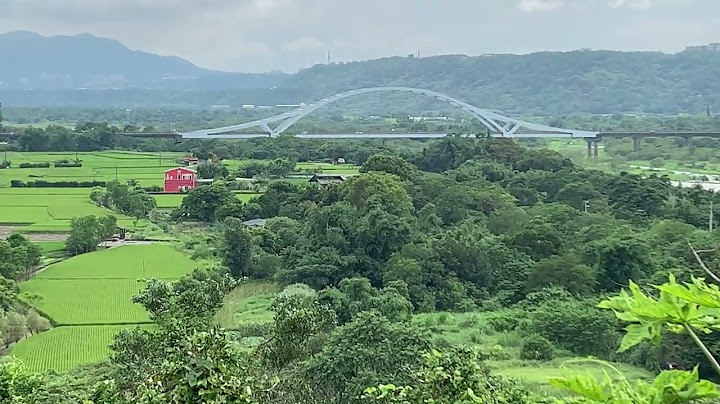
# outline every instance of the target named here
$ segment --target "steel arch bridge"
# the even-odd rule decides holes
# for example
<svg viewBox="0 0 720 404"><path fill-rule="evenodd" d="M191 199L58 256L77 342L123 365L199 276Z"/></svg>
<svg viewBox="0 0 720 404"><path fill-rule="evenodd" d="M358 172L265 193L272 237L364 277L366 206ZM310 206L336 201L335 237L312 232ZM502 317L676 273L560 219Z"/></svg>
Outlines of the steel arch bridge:
<svg viewBox="0 0 720 404"><path fill-rule="evenodd" d="M460 109L481 123L492 137L525 138L537 137L554 138L596 138L599 133L579 130L571 130L532 123L504 116L486 109L482 109L452 97L430 90L407 87L373 87L353 90L334 95L292 111L254 121L231 126L180 133L181 138L207 139L225 138L278 137L303 118L328 105L347 98L363 94L383 92L403 92L417 94L441 100ZM402 134L368 135L357 134L351 137L364 138L435 138L444 137L444 134ZM263 130L267 134L243 134L234 132L246 130L256 128ZM345 135L297 135L298 137L319 138L337 138ZM269 125L278 124L274 129Z"/></svg>

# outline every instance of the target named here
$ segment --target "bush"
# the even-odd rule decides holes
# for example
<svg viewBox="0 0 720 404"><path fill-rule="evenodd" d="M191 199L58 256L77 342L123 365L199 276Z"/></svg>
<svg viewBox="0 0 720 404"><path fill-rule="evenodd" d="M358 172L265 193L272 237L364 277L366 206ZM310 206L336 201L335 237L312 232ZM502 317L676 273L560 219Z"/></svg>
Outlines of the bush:
<svg viewBox="0 0 720 404"><path fill-rule="evenodd" d="M48 168L50 167L50 163L45 162L47 163L21 163L18 168Z"/></svg>
<svg viewBox="0 0 720 404"><path fill-rule="evenodd" d="M487 319L488 324L497 332L507 332L515 330L519 326L522 315L517 311L504 311L500 312L492 313Z"/></svg>
<svg viewBox="0 0 720 404"><path fill-rule="evenodd" d="M161 186L153 185L152 186L142 187L143 190L150 193L151 192L163 192L164 190L165 189Z"/></svg>
<svg viewBox="0 0 720 404"><path fill-rule="evenodd" d="M99 181L83 181L79 182L75 181L60 181L56 182L40 180L34 181L30 181L26 183L20 180L11 180L11 187L20 188L24 187L31 188L84 188L105 187L107 182Z"/></svg>
<svg viewBox="0 0 720 404"><path fill-rule="evenodd" d="M536 311L531 314L527 331L541 335L551 341L558 347L569 350L575 354L584 356L591 355L607 359L619 344L620 337L617 331L621 326L613 313L597 309L593 303L588 301L565 301L558 300L547 302L538 307Z"/></svg>
<svg viewBox="0 0 720 404"><path fill-rule="evenodd" d="M64 160L54 161L54 167L58 168L77 167L82 167L82 163L79 161Z"/></svg>
<svg viewBox="0 0 720 404"><path fill-rule="evenodd" d="M9 161L3 161L5 162L0 162L0 169L10 168L9 167L11 166L11 162Z"/></svg>
<svg viewBox="0 0 720 404"><path fill-rule="evenodd" d="M520 359L527 360L539 360L544 361L553 360L555 348L551 341L539 334L532 334L527 336L524 340L520 350Z"/></svg>
<svg viewBox="0 0 720 404"><path fill-rule="evenodd" d="M656 157L650 160L650 166L654 168L660 168L664 166L665 164L665 160L661 157Z"/></svg>

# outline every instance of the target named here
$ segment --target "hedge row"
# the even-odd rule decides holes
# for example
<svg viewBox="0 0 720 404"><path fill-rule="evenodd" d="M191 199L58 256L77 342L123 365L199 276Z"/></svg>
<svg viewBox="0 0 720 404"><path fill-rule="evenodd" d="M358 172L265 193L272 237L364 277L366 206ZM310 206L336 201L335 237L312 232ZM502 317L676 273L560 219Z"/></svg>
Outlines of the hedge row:
<svg viewBox="0 0 720 404"><path fill-rule="evenodd" d="M18 168L48 168L50 167L50 163L47 162L43 163L21 163Z"/></svg>
<svg viewBox="0 0 720 404"><path fill-rule="evenodd" d="M82 163L73 161L57 161L54 163L54 167L58 168L77 167L82 167Z"/></svg>
<svg viewBox="0 0 720 404"><path fill-rule="evenodd" d="M19 180L11 180L11 187L18 188L82 188L105 187L107 182L101 181L83 181L79 182L75 181L60 181L56 182L40 180L26 182Z"/></svg>

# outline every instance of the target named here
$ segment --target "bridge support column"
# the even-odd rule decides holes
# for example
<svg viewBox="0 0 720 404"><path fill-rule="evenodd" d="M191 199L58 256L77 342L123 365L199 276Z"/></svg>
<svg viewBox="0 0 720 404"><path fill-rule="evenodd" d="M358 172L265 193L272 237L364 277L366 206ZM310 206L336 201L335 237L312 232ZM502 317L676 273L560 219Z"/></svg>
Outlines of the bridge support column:
<svg viewBox="0 0 720 404"><path fill-rule="evenodd" d="M633 150L636 152L640 151L641 149L642 138L637 136L633 137Z"/></svg>
<svg viewBox="0 0 720 404"><path fill-rule="evenodd" d="M600 140L598 139L592 138L588 138L586 139L587 143L587 154L588 158L597 158L599 154L599 145L598 147Z"/></svg>
<svg viewBox="0 0 720 404"><path fill-rule="evenodd" d="M692 149L693 147L692 141L693 137L688 135L683 137L685 141L685 145L690 148Z"/></svg>

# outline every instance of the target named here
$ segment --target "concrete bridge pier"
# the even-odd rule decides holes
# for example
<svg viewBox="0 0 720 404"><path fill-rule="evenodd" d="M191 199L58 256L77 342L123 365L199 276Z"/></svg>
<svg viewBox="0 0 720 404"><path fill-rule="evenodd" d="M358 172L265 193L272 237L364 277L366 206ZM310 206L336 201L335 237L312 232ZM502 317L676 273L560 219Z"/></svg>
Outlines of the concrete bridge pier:
<svg viewBox="0 0 720 404"><path fill-rule="evenodd" d="M600 139L594 138L588 138L587 140L586 138L587 144L587 154L588 158L598 158L599 154L599 146Z"/></svg>
<svg viewBox="0 0 720 404"><path fill-rule="evenodd" d="M637 152L641 150L642 138L643 137L635 136L633 138L633 149L636 153Z"/></svg>

